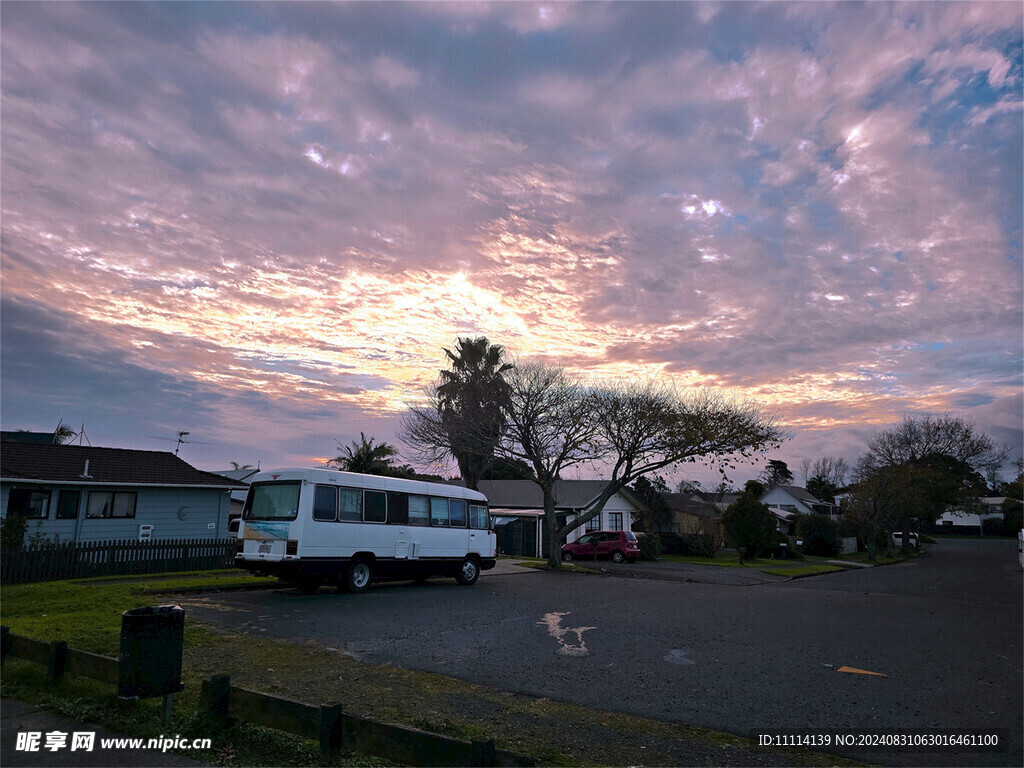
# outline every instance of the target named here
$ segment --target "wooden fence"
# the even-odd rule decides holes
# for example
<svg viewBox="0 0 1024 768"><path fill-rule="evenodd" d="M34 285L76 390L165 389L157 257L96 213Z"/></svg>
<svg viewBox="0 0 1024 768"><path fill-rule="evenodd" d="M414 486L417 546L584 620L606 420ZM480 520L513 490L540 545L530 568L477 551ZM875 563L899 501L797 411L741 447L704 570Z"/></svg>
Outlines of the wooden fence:
<svg viewBox="0 0 1024 768"><path fill-rule="evenodd" d="M35 544L19 549L5 549L0 555L0 583L7 584L28 583L76 578L229 568L233 566L236 538L222 539L185 539L140 541L128 540L75 543L68 542Z"/></svg>
<svg viewBox="0 0 1024 768"><path fill-rule="evenodd" d="M492 740L470 742L359 716L343 713L341 703L317 706L266 694L231 685L229 676L221 675L202 681L200 704L215 729L228 727L232 720L240 720L314 740L319 743L321 756L326 762L336 762L344 749L380 757L401 765L416 766L536 766L534 758L496 749ZM67 673L118 685L120 663L115 659L69 648L65 641L49 643L8 633L8 627L0 627L0 661L12 656L47 666L48 677L56 683Z"/></svg>

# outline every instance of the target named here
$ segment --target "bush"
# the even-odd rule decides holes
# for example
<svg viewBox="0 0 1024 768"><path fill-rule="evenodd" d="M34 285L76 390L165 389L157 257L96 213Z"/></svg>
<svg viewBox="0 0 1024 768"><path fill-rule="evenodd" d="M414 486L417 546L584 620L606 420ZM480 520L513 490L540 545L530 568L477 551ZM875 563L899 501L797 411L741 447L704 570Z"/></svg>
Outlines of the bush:
<svg viewBox="0 0 1024 768"><path fill-rule="evenodd" d="M774 540L773 535L776 531L776 518L766 505L761 503L760 499L763 494L763 486L754 481L749 481L740 497L726 509L722 517L722 524L728 539L734 548L738 550L742 562L744 557L755 557L771 546Z"/></svg>
<svg viewBox="0 0 1024 768"><path fill-rule="evenodd" d="M641 533L637 535L637 540L640 551L640 559L653 561L658 559L661 553L661 543L659 534L655 532Z"/></svg>
<svg viewBox="0 0 1024 768"><path fill-rule="evenodd" d="M0 524L0 546L4 550L22 549L25 543L25 535L27 528L27 520L24 515L16 513L8 513Z"/></svg>
<svg viewBox="0 0 1024 768"><path fill-rule="evenodd" d="M1007 529L1008 535L1015 536L1024 526L1024 508L1018 504L1007 509L1004 514L1005 520L1005 525Z"/></svg>
<svg viewBox="0 0 1024 768"><path fill-rule="evenodd" d="M837 555L840 550L838 538L839 527L829 516L821 514L801 515L796 523L796 530L799 537L803 539L803 547L807 554L832 557Z"/></svg>

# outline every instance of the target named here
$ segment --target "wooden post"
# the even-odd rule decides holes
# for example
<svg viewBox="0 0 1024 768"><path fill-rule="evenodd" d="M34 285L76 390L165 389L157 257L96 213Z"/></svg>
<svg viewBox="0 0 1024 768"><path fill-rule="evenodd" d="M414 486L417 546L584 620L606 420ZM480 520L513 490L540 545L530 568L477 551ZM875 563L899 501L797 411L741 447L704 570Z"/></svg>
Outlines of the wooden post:
<svg viewBox="0 0 1024 768"><path fill-rule="evenodd" d="M340 757L342 746L342 703L320 706L320 720L318 728L321 758L330 763L336 763Z"/></svg>
<svg viewBox="0 0 1024 768"><path fill-rule="evenodd" d="M47 666L47 675L49 680L56 683L62 679L65 669L68 650L68 644L64 641L55 641L50 643L50 651Z"/></svg>
<svg viewBox="0 0 1024 768"><path fill-rule="evenodd" d="M3 625L0 629L0 665L5 661L9 651L10 642L9 637L9 627Z"/></svg>
<svg viewBox="0 0 1024 768"><path fill-rule="evenodd" d="M227 727L230 707L230 675L218 675L201 682L200 704L209 717L214 728L219 730Z"/></svg>
<svg viewBox="0 0 1024 768"><path fill-rule="evenodd" d="M493 740L479 741L474 740L472 743L472 756L470 765L488 768L492 768L497 765L495 743Z"/></svg>

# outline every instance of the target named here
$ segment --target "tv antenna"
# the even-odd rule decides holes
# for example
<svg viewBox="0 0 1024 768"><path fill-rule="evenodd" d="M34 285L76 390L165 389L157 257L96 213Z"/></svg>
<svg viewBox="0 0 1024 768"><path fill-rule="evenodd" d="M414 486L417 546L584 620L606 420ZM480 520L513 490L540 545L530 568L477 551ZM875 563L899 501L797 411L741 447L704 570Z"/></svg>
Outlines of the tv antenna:
<svg viewBox="0 0 1024 768"><path fill-rule="evenodd" d="M163 437L161 436L147 435L147 437L154 439L172 441L176 442L175 456L179 455L181 445L186 444L192 444L209 445L210 443L194 440L188 440L186 439L191 433L185 430L178 430L176 438Z"/></svg>

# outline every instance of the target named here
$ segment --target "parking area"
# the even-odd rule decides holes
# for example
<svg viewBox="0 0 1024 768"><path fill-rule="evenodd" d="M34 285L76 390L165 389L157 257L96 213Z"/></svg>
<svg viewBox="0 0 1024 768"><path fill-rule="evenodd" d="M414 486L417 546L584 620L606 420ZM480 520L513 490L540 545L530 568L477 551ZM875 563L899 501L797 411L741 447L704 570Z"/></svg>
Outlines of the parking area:
<svg viewBox="0 0 1024 768"><path fill-rule="evenodd" d="M542 572L490 572L470 589L441 578L421 587L410 583L384 584L359 597L325 591L309 596L290 589L208 596L182 602L190 618L268 637L317 642L362 660L436 672L502 689L751 736L759 729L795 728L870 732L882 729L989 727L1000 732L1005 752L852 752L850 756L882 765L1022 765L1022 634L1021 575L1014 541L944 541L918 560L898 565L838 573L794 581L738 585L631 577L625 569L619 575L589 575ZM880 675L839 673L843 666Z"/></svg>

